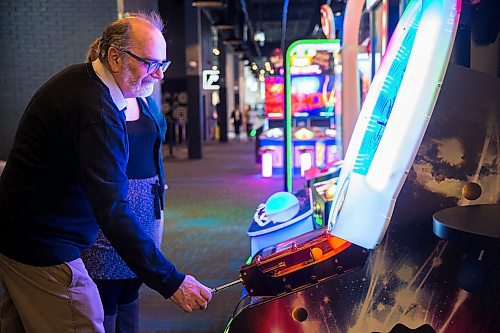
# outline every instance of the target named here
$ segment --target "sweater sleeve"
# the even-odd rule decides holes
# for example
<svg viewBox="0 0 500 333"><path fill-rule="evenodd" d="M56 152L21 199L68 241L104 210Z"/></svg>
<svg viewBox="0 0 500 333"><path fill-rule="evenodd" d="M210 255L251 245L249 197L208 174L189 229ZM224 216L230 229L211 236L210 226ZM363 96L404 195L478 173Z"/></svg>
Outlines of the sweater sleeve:
<svg viewBox="0 0 500 333"><path fill-rule="evenodd" d="M102 231L112 245L127 264L149 287L157 291L167 299L179 288L184 279L185 275L177 271L174 265L166 259L156 247L152 239L139 227L126 199L128 187L127 177L125 173L128 156L128 151L125 128L116 116L115 122L103 121L92 123L83 128L77 140L76 145L80 176L84 187L93 208L97 222Z"/></svg>

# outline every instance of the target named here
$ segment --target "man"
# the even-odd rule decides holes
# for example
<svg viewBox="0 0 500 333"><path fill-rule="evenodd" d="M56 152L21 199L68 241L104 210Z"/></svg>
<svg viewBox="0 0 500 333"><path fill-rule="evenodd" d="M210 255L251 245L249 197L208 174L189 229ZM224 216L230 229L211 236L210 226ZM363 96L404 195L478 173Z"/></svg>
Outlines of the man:
<svg viewBox="0 0 500 333"><path fill-rule="evenodd" d="M0 332L28 331L33 332L103 332L103 312L98 293L80 258L81 252L95 240L99 227L126 263L144 282L187 312L206 307L211 298L211 291L191 276L182 274L162 255L153 242L138 225L126 199L127 189L126 165L128 158L128 145L125 121L126 98L150 95L155 82L161 80L169 62L166 57L166 43L162 34L163 24L156 13L120 19L107 27L99 42L98 59L90 63L70 66L54 76L37 91L28 105L19 125L11 152L0 181L0 276L4 291L0 315Z"/></svg>

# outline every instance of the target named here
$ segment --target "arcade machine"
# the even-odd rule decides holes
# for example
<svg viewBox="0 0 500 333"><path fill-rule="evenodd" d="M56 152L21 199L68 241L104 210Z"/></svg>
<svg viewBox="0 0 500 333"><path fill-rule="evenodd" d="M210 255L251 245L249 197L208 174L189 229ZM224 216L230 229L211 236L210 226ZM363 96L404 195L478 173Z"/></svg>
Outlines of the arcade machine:
<svg viewBox="0 0 500 333"><path fill-rule="evenodd" d="M307 179L306 187L309 188L312 194L313 217L315 220L317 225L322 226L326 224L337 187L338 179L343 161L341 159L329 167L320 169L317 168L306 170L306 181Z"/></svg>
<svg viewBox="0 0 500 333"><path fill-rule="evenodd" d="M332 163L337 160L335 134L335 114L336 90L335 58L339 56L340 42L336 39L322 40L300 40L291 45L292 50L290 58L291 88L293 126L294 174L304 176L304 172L312 167L323 167ZM284 145L283 134L284 103L283 98L284 80L283 76L272 76L265 79L265 109L268 127L260 136L260 151L262 158L262 167L264 177L284 173Z"/></svg>
<svg viewBox="0 0 500 333"><path fill-rule="evenodd" d="M287 95L287 102L290 101L294 125L292 133L291 144L280 128L274 128L262 134L268 139L260 139L262 155L263 176L269 176L273 174L267 162L280 163L279 167L284 173L285 165L291 166L294 174L304 175L320 168L322 175L313 177L317 182L294 193L277 193L283 196L296 196L301 208L296 215L292 214L287 222L274 220L267 215L269 200L258 208L254 220L247 233L251 240L252 256L264 247L278 243L325 226L326 216L330 203L328 197L332 192L332 186L323 186L331 183L333 178L337 178L340 167L335 163L339 160L335 153L336 149L335 134L335 92L340 73L334 65L336 59L339 55L339 41L334 39L324 39L322 40L300 40L291 44L287 51L287 70L283 79L279 77L281 87L275 84L271 86L268 82L276 82L276 77L268 78L267 87L273 88L274 94L267 99L268 117L284 118L283 109L287 109L282 97ZM281 102L274 112L269 112L272 98L278 98ZM283 158L292 155L294 160L290 163ZM321 125L322 127L313 127L309 125ZM300 128L300 123L308 125ZM288 148L292 150L291 155Z"/></svg>
<svg viewBox="0 0 500 333"><path fill-rule="evenodd" d="M422 332L499 332L498 276L500 259L496 255L500 233L491 232L481 235L481 250L443 239L446 235L442 232L432 233L431 211L479 200L483 204L498 202L498 166L499 125L497 112L499 107L498 80L449 63L450 56L460 16L461 0L412 0L408 5L392 37L364 104L344 160L327 226L259 250L240 270L240 278L246 290L226 328L226 332L399 332L406 327ZM459 190L470 182L470 171L474 180L482 185L483 194L464 197L450 189L452 184ZM465 92L462 84L465 79L473 83ZM475 162L456 160L457 155ZM477 107L474 111L476 116L470 117L473 104ZM490 212L489 223L497 222ZM434 218L443 225L440 214ZM473 263L463 263L464 258Z"/></svg>

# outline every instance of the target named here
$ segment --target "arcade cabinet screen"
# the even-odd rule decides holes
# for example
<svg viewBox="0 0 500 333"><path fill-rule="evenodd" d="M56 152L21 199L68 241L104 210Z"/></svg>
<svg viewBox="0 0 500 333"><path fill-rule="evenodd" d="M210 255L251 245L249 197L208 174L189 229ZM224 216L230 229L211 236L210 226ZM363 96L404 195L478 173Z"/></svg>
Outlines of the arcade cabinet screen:
<svg viewBox="0 0 500 333"><path fill-rule="evenodd" d="M334 107L335 99L334 82L335 80L333 75L323 75L300 75L292 76L291 82L292 86L291 96L292 100L292 113L293 117L313 118L328 118L334 116ZM283 76L274 76L265 79L265 114L268 119L283 119L283 111L284 107L283 98Z"/></svg>
<svg viewBox="0 0 500 333"><path fill-rule="evenodd" d="M322 50L301 48L292 53L290 58L291 88L291 108L292 116L296 118L309 118L313 119L334 117L335 91L334 58L333 49L329 51ZM272 76L265 79L265 111L267 119L283 119L284 101L284 80L283 76Z"/></svg>

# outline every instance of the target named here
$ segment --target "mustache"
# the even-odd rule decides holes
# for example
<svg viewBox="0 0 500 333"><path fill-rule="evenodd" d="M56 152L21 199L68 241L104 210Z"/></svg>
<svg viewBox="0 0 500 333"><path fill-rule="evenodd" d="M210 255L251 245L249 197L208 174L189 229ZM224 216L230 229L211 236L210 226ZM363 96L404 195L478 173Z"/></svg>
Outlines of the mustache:
<svg viewBox="0 0 500 333"><path fill-rule="evenodd" d="M158 82L158 80L153 78L146 78L142 80L142 84L150 84L150 83L154 84Z"/></svg>

